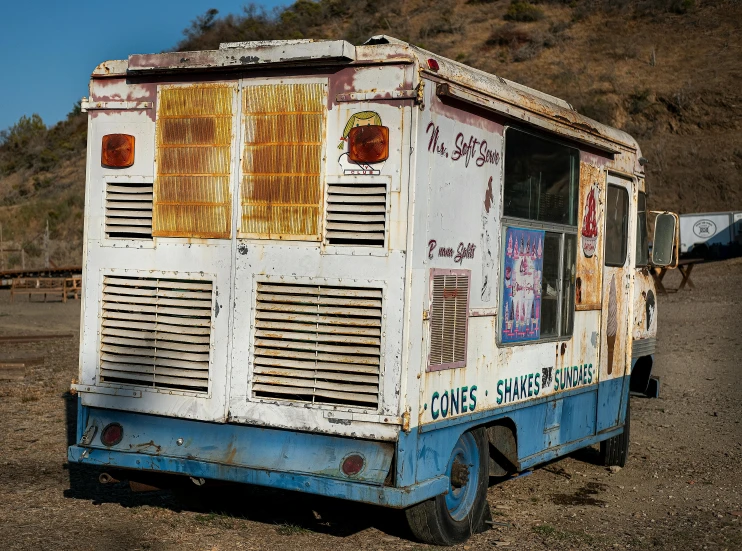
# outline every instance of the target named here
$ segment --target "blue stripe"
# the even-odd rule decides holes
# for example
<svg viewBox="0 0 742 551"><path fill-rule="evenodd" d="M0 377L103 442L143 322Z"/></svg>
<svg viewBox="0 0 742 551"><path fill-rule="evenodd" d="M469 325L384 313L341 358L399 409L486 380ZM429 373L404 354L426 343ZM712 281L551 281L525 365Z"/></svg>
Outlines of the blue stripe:
<svg viewBox="0 0 742 551"><path fill-rule="evenodd" d="M89 447L134 454L172 457L225 465L241 466L280 472L307 474L344 479L349 478L340 470L344 460L351 455L360 455L363 459L363 468L351 478L360 482L382 485L390 472L395 447L394 443L245 425L212 423L97 408L88 408L87 426L97 426L98 430ZM110 448L103 445L100 438L105 426L115 422L123 426L123 437L120 442Z"/></svg>
<svg viewBox="0 0 742 551"><path fill-rule="evenodd" d="M72 462L105 467L164 472L265 486L309 493L385 506L395 508L404 508L432 497L445 493L449 486L448 478L444 476L432 478L422 483L400 488L377 486L316 476L285 473L169 457L147 455L72 446L68 451L68 460Z"/></svg>
<svg viewBox="0 0 742 551"><path fill-rule="evenodd" d="M70 447L69 461L120 468L158 471L276 487L395 507L405 507L448 491L446 471L454 444L469 429L507 418L515 425L518 449L517 466L521 470L622 433L628 394L628 376L562 392L546 397L444 420L400 433L396 446L396 461L391 462L392 443L242 425L209 423L79 406L78 440L85 426L94 423L100 425L93 448ZM344 454L359 451L369 462L369 469L351 480L339 471ZM125 439L113 449L103 449L98 439L103 425L114 420L124 426ZM394 468L394 487L382 485L392 464ZM177 445L178 438L183 438L183 445Z"/></svg>
<svg viewBox="0 0 742 551"><path fill-rule="evenodd" d="M527 401L486 410L477 411L468 414L455 417L450 417L443 420L425 424L420 427L420 432L423 433L442 429L452 425L482 421L488 422L499 418L506 417L512 412L535 406L576 395L596 391L599 385L590 385L567 390L544 397L526 400Z"/></svg>
<svg viewBox="0 0 742 551"><path fill-rule="evenodd" d="M623 426L601 434L593 436L546 450L528 457L522 459L520 466L521 470L549 461L585 447L595 444L614 436L621 434L623 431Z"/></svg>
<svg viewBox="0 0 742 551"><path fill-rule="evenodd" d="M442 475L450 457L451 449L462 433L475 427L507 419L515 425L516 431L518 459L516 466L520 470L601 441L621 432L628 398L629 377L621 377L593 385L578 388L510 406L488 410L425 425L419 429L416 458L412 463L416 469L415 481L419 482L428 478ZM608 420L614 420L611 425L607 426ZM599 397L603 400L600 406ZM599 419L603 426L599 426Z"/></svg>

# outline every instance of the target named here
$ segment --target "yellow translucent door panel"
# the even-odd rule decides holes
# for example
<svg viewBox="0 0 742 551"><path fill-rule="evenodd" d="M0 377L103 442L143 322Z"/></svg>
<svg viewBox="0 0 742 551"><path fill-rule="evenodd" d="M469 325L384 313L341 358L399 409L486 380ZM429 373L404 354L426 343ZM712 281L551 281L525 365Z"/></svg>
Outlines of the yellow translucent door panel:
<svg viewBox="0 0 742 551"><path fill-rule="evenodd" d="M279 239L319 240L322 197L321 172L323 142L325 133L326 85L322 83L290 84L249 84L242 89L242 102L244 145L242 167L240 235L244 237Z"/></svg>
<svg viewBox="0 0 742 551"><path fill-rule="evenodd" d="M233 107L236 86L231 84L197 84L184 86L161 86L158 93L158 109L156 125L156 175L154 184L153 235L167 237L231 238L231 207L230 176L232 167Z"/></svg>

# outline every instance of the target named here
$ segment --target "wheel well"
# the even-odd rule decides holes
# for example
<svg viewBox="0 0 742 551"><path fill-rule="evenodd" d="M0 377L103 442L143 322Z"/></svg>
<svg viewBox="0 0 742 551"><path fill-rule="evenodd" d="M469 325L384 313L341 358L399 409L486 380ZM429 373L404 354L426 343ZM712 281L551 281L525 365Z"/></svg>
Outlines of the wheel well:
<svg viewBox="0 0 742 551"><path fill-rule="evenodd" d="M484 427L487 433L489 446L490 464L490 476L504 476L508 474L519 470L519 465L517 447L517 427L511 418L504 418L488 424Z"/></svg>
<svg viewBox="0 0 742 551"><path fill-rule="evenodd" d="M653 364L653 360L651 356L643 356L637 360L632 370L630 380L630 392L646 393L648 387L651 375Z"/></svg>

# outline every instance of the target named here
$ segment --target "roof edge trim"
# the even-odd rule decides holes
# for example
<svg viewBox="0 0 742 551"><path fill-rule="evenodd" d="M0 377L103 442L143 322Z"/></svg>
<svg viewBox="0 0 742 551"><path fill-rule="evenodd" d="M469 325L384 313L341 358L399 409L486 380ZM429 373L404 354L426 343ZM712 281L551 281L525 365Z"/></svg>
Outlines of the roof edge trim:
<svg viewBox="0 0 742 551"><path fill-rule="evenodd" d="M348 63L356 60L355 46L343 40L318 42L272 41L261 43L247 43L251 47L229 47L224 49L187 52L169 52L158 54L139 54L128 56L128 73L138 73L200 69L222 69L248 67L269 64L288 64L300 62L306 64L326 62L331 60Z"/></svg>
<svg viewBox="0 0 742 551"><path fill-rule="evenodd" d="M549 116L521 105L512 104L497 98L486 96L448 82L438 83L436 90L436 95L455 99L493 111L504 116L566 137L578 142L612 154L618 154L629 145L609 139L599 133L596 129L589 126L582 120L573 120L575 113L565 109L563 113L555 112ZM572 117L564 116L571 113ZM559 122L560 118L564 122Z"/></svg>

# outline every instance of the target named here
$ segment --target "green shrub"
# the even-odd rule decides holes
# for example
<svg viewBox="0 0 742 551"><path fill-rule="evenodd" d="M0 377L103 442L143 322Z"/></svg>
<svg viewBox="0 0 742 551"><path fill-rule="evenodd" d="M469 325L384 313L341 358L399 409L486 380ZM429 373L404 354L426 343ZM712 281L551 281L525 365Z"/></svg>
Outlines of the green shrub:
<svg viewBox="0 0 742 551"><path fill-rule="evenodd" d="M629 106L628 110L630 114L635 115L643 112L652 104L651 95L651 90L647 89L638 90L629 95Z"/></svg>
<svg viewBox="0 0 742 551"><path fill-rule="evenodd" d="M530 32L519 26L508 23L493 29L490 35L487 39L485 43L490 46L511 46L527 44L532 42L533 38Z"/></svg>
<svg viewBox="0 0 742 551"><path fill-rule="evenodd" d="M543 19L544 15L543 11L541 9L526 1L518 0L513 0L507 10L503 18L510 21L529 22Z"/></svg>
<svg viewBox="0 0 742 551"><path fill-rule="evenodd" d="M670 0L669 10L673 13L680 14L684 14L692 10L695 6L695 0Z"/></svg>

